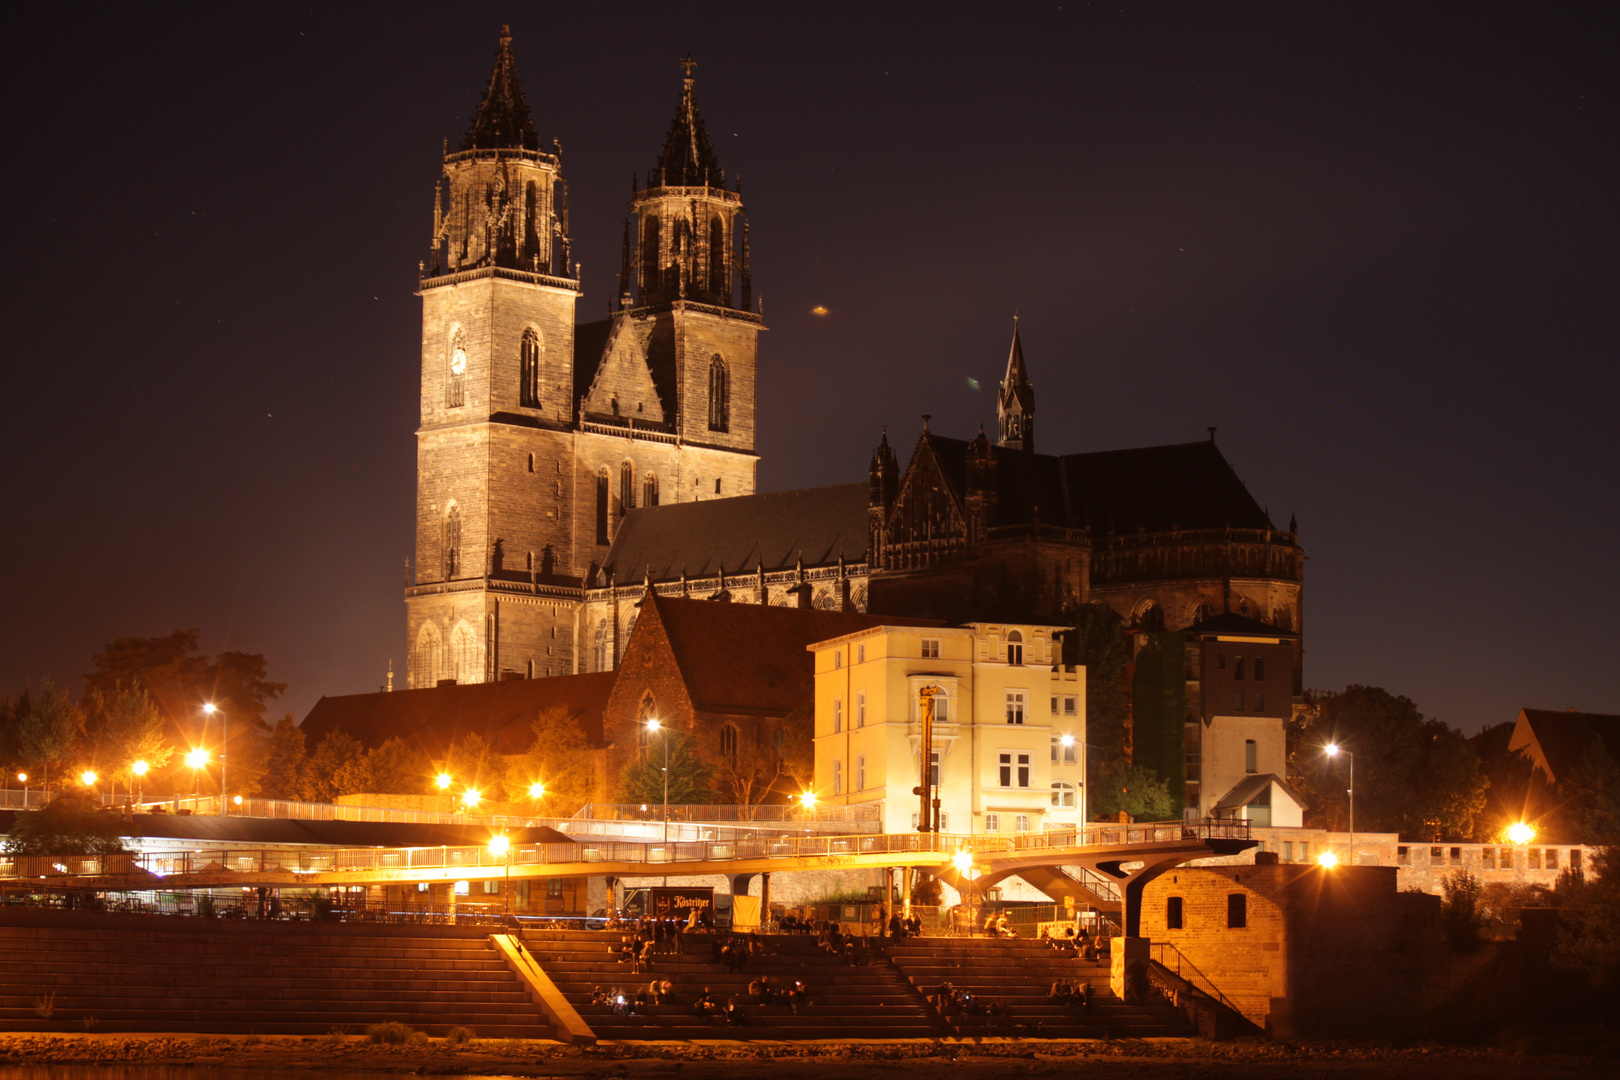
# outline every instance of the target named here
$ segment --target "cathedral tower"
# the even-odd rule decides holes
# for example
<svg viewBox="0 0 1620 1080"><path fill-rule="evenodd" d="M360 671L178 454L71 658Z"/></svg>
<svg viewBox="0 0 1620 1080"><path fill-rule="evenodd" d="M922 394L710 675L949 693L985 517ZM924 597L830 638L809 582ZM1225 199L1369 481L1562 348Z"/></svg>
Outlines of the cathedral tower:
<svg viewBox="0 0 1620 1080"><path fill-rule="evenodd" d="M571 266L560 147L542 151L521 86L508 32L503 26L489 82L473 122L455 151L447 147L434 199L433 233L419 291L423 304L415 571L406 589L410 687L433 686L437 681L490 682L503 671L500 648L502 593L518 593L511 602L535 603L533 586L543 581L565 585L557 557L568 545L568 522L563 510L565 467L571 439L575 305L579 295L577 267ZM572 645L572 606L551 611L569 630L557 643ZM566 647L550 664L554 674L568 669L572 649ZM533 665L532 646L523 668Z"/></svg>

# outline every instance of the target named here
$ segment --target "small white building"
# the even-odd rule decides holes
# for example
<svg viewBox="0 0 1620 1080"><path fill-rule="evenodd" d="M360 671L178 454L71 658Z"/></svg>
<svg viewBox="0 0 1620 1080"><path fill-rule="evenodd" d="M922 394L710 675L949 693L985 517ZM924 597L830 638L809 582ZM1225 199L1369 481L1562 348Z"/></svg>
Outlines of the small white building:
<svg viewBox="0 0 1620 1080"><path fill-rule="evenodd" d="M964 628L881 626L809 646L815 657L815 793L819 801L841 805L880 802L885 832L902 832L918 828L921 800L913 791L921 782L922 689L935 687L932 767L940 789L942 833L1007 835L1085 821L1086 669L1060 665L1059 627L1030 624L971 623Z"/></svg>

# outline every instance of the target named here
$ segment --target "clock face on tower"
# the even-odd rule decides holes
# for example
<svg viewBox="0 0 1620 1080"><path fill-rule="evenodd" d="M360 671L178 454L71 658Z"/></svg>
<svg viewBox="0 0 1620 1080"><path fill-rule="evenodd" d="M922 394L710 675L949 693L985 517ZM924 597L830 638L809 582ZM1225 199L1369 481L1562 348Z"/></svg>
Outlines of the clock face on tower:
<svg viewBox="0 0 1620 1080"><path fill-rule="evenodd" d="M463 350L458 348L453 354L450 365L451 373L456 376L460 376L465 373L467 362L466 354Z"/></svg>

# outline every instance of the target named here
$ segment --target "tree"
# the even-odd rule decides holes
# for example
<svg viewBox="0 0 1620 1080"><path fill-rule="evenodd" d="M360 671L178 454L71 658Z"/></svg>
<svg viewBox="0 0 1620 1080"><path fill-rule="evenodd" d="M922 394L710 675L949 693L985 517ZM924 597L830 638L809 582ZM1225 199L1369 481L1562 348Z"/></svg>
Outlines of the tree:
<svg viewBox="0 0 1620 1080"><path fill-rule="evenodd" d="M299 794L302 799L315 802L332 802L340 793L337 779L344 768L363 754L362 746L354 737L341 730L331 730L306 759L300 772Z"/></svg>
<svg viewBox="0 0 1620 1080"><path fill-rule="evenodd" d="M1481 885L1479 878L1465 870L1458 870L1442 878L1442 896L1441 919L1448 940L1456 947L1468 948L1478 943L1483 917L1480 909Z"/></svg>
<svg viewBox="0 0 1620 1080"><path fill-rule="evenodd" d="M84 728L85 719L82 710L69 699L65 691L58 692L50 681L46 680L38 693L29 695L25 710L17 717L16 728L17 753L22 761L42 771L39 786L49 788L51 766L60 767L70 756Z"/></svg>
<svg viewBox="0 0 1620 1080"><path fill-rule="evenodd" d="M690 738L666 728L660 738L668 740L668 801L671 805L706 803L713 801L712 778L710 767L698 754ZM620 780L620 802L661 805L665 799L664 772L665 755L656 738L637 760L627 767Z"/></svg>
<svg viewBox="0 0 1620 1080"><path fill-rule="evenodd" d="M550 816L569 817L591 800L595 792L596 754L576 718L560 706L540 711L531 724L535 739L526 753L512 760L507 771L506 786L511 798L523 798L535 782L544 786L543 807Z"/></svg>
<svg viewBox="0 0 1620 1080"><path fill-rule="evenodd" d="M69 791L58 796L42 809L18 813L11 830L1 847L10 855L101 855L122 853L127 849L118 833L118 818L100 812L89 798Z"/></svg>
<svg viewBox="0 0 1620 1080"><path fill-rule="evenodd" d="M271 735L265 773L261 781L261 790L268 797L280 799L295 799L299 797L301 772L306 758L306 736L291 714L285 714L276 724Z"/></svg>
<svg viewBox="0 0 1620 1080"><path fill-rule="evenodd" d="M1119 615L1102 602L1078 605L1068 613L1075 629L1065 636L1064 664L1086 666L1086 697L1087 783L1094 788L1102 782L1104 765L1128 759L1128 734L1131 718L1131 647Z"/></svg>
<svg viewBox="0 0 1620 1080"><path fill-rule="evenodd" d="M1475 820L1485 807L1488 783L1472 744L1443 722L1424 718L1414 702L1377 687L1353 685L1336 694L1313 694L1311 706L1288 728L1290 772L1311 810L1305 823L1344 832L1348 827L1348 758L1329 758L1323 750L1328 743L1339 743L1354 754L1357 830L1371 832L1394 832L1418 841L1471 838Z"/></svg>
<svg viewBox="0 0 1620 1080"><path fill-rule="evenodd" d="M132 768L137 761L144 762L152 770L168 765L175 750L166 738L166 719L143 687L133 683L117 684L110 695L92 694L87 712L85 736L89 744L90 760L100 769L133 787L135 774Z"/></svg>
<svg viewBox="0 0 1620 1080"><path fill-rule="evenodd" d="M504 782L506 774L506 762L478 732L468 732L451 744L447 753L445 769L453 778L456 784L465 789L478 792L481 801L500 801L505 798Z"/></svg>
<svg viewBox="0 0 1620 1080"><path fill-rule="evenodd" d="M1122 811L1134 820L1147 821L1167 821L1179 818L1182 810L1171 795L1166 781L1154 771L1143 767L1114 762L1103 764L1100 786L1094 787L1090 809L1094 820L1114 819Z"/></svg>
<svg viewBox="0 0 1620 1080"><path fill-rule="evenodd" d="M1137 652L1133 679L1132 762L1152 771L1165 781L1171 801L1180 807L1186 804L1185 728L1186 724L1186 666L1184 638L1179 632L1146 632L1147 643Z"/></svg>
<svg viewBox="0 0 1620 1080"><path fill-rule="evenodd" d="M429 764L421 753L403 740L395 737L341 765L334 776L334 785L340 795L368 793L381 794L420 794L426 782Z"/></svg>
<svg viewBox="0 0 1620 1080"><path fill-rule="evenodd" d="M1592 860L1592 874L1581 881L1567 883L1568 899L1563 909L1564 923L1554 957L1560 964L1583 972L1594 989L1601 991L1620 991L1620 858L1612 845L1596 853ZM1566 894L1566 883L1560 880L1560 894Z"/></svg>

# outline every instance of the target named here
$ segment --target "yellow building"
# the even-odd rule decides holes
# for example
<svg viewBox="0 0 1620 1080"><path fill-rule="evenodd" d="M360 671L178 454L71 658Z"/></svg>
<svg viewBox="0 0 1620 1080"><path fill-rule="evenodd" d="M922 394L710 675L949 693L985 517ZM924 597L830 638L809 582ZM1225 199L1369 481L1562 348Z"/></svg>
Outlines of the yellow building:
<svg viewBox="0 0 1620 1080"><path fill-rule="evenodd" d="M815 654L815 792L818 800L840 805L881 802L885 832L917 829L921 802L913 790L921 781L921 690L936 687L933 765L940 800L942 833L1009 835L1085 821L1085 668L1061 666L1057 627L1032 624L971 623L964 627L880 626L809 646Z"/></svg>

